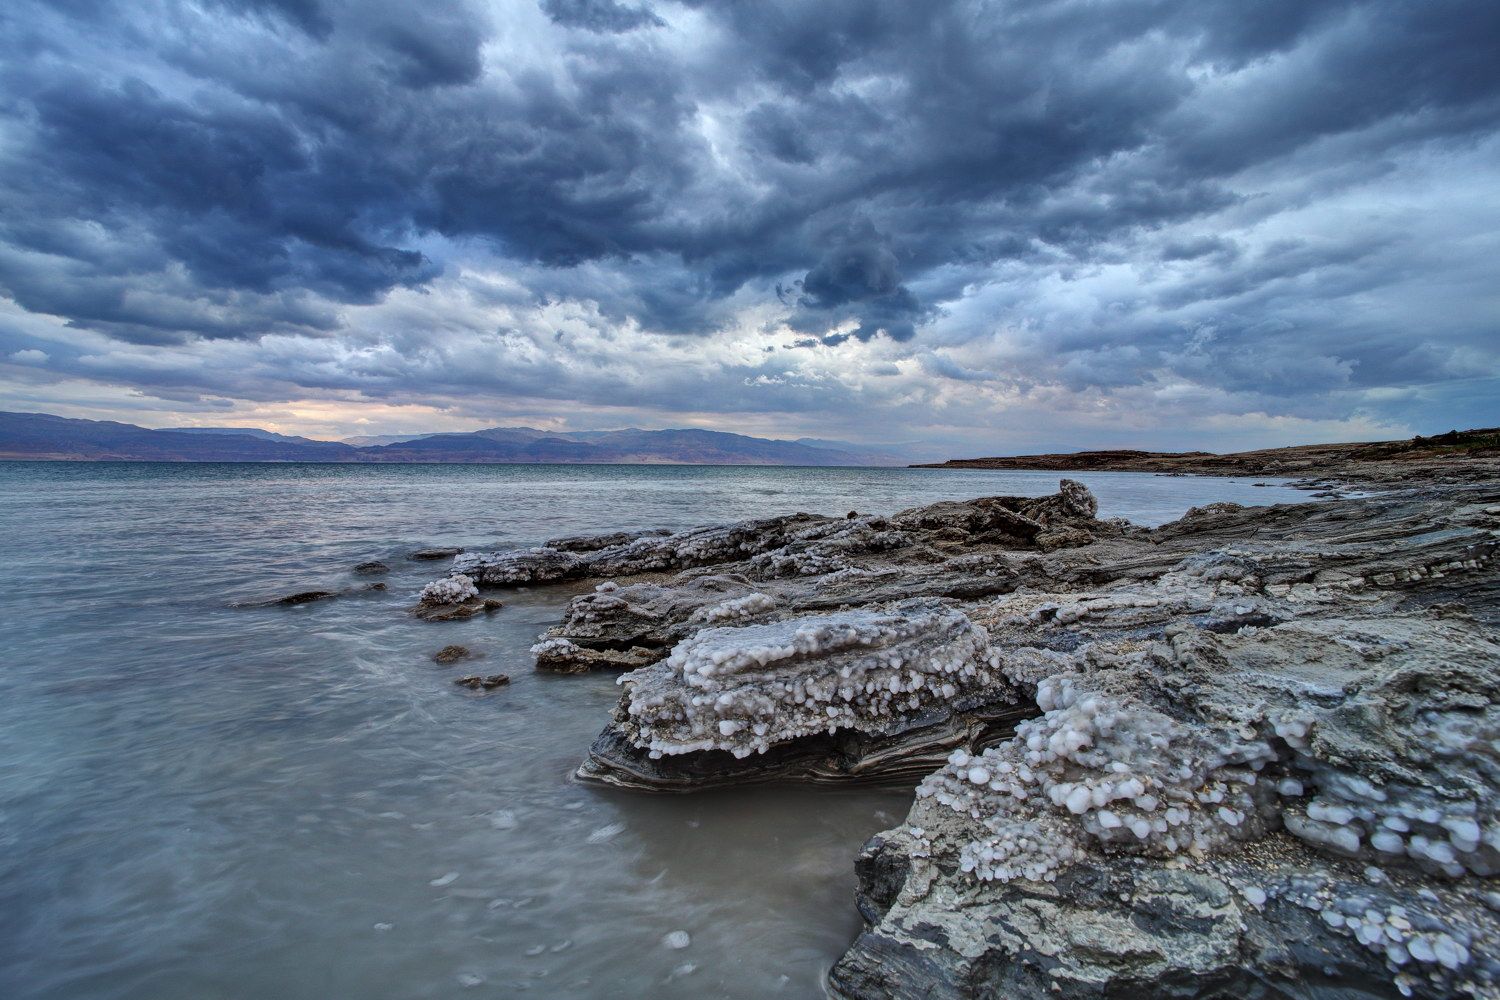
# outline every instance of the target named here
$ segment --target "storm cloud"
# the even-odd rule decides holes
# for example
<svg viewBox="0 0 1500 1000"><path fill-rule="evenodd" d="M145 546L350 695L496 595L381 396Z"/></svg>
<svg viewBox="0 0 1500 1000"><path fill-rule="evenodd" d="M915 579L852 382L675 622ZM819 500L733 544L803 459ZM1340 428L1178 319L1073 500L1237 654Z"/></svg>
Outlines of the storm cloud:
<svg viewBox="0 0 1500 1000"><path fill-rule="evenodd" d="M565 411L572 422L692 422L972 446L1258 443L1500 422L1500 59L1500 7L1482 0L1276 0L1250 8L1232 0L1010 0L1006 2L733 2L282 0L15 3L0 16L0 390L11 408L83 407L91 385L111 415L128 399L172 413L306 401L417 407L479 422Z"/></svg>

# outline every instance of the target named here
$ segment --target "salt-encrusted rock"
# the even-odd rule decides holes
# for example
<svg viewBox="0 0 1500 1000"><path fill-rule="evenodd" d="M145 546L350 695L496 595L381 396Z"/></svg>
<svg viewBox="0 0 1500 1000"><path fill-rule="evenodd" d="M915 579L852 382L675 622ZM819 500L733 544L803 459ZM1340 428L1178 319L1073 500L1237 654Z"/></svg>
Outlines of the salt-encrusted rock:
<svg viewBox="0 0 1500 1000"><path fill-rule="evenodd" d="M1014 691L1001 677L985 631L955 609L935 599L917 599L879 608L789 618L757 625L706 627L678 645L665 660L624 675L618 681L626 690L612 726L595 745L580 777L640 787L681 788L735 780L760 780L780 776L876 778L893 770L906 771L955 746L972 746L1014 721ZM747 768L728 764L790 744L797 744ZM891 750L903 746L899 768Z"/></svg>
<svg viewBox="0 0 1500 1000"><path fill-rule="evenodd" d="M631 532L617 532L599 535L579 536L570 536L544 541L543 547L555 550L574 552L591 552L606 548L624 545L642 538L670 536L672 532L665 529L654 529L645 531Z"/></svg>
<svg viewBox="0 0 1500 1000"><path fill-rule="evenodd" d="M1365 995L1500 996L1500 933L1492 887L1500 855L1500 648L1495 635L1493 490L1459 491L1443 502L1412 496L1300 509L1298 522L1277 538L1264 531L1285 513L1215 505L1152 534L1155 552L1121 553L1092 588L1010 595L972 609L1013 682L1034 693L1041 715L983 753L958 752L922 784L907 823L871 842L860 862L861 908L871 925L831 973L834 992L851 998L1319 995L1336 986ZM1199 550L1162 568L1159 556L1195 539Z"/></svg>
<svg viewBox="0 0 1500 1000"><path fill-rule="evenodd" d="M650 664L660 657L655 650L637 647L622 650L582 648L565 639L556 638L544 640L532 646L530 651L534 655L536 669L556 673L583 673L600 669L631 670Z"/></svg>

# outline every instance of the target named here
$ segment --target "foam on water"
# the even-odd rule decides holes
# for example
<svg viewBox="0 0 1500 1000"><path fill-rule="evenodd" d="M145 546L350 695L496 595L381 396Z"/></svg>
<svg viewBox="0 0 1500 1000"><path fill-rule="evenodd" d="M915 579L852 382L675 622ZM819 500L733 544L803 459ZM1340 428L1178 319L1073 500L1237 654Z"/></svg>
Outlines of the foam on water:
<svg viewBox="0 0 1500 1000"><path fill-rule="evenodd" d="M610 676L556 677L532 673L529 647L583 586L513 592L495 615L446 624L422 624L405 613L433 569L404 555L437 544L484 550L601 531L673 528L802 510L885 512L942 499L1054 492L1057 474L977 471L631 467L173 465L0 463L0 650L0 995L8 998L401 997L530 993L548 997L820 997L820 976L857 933L852 862L861 842L905 813L911 792L758 789L683 797L643 797L584 788L568 780L620 694ZM1101 499L1102 514L1157 524L1207 501L1300 501L1304 494L1234 481L1105 474L1079 476ZM312 589L350 590L368 583L348 571L369 558L389 563L388 588L290 608L230 609L229 603ZM454 687L456 675L508 672L512 684L486 694ZM464 644L485 658L437 667L431 655L446 644Z"/></svg>

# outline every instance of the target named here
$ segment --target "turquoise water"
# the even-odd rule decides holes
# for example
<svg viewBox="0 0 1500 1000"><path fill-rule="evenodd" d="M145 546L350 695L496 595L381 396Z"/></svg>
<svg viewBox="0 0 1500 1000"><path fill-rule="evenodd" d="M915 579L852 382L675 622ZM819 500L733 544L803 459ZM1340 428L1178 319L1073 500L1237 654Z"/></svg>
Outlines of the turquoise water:
<svg viewBox="0 0 1500 1000"><path fill-rule="evenodd" d="M433 626L414 621L405 609L443 564L407 562L403 554L423 546L512 547L579 532L690 525L800 510L885 512L942 499L1052 492L1057 474L952 470L647 467L210 465L0 463L0 998L385 998L534 995L548 997L817 997L824 972L857 932L852 861L862 841L904 815L908 793L771 788L667 798L598 791L568 780L617 698L612 678L534 675L526 647L559 616L570 592L560 587L503 595L507 607L487 619ZM1233 480L1080 474L1101 499L1101 514L1160 524L1199 503L1300 501L1305 494ZM348 570L368 558L390 563L389 589L293 608L236 609L231 603L313 588L346 589L369 583ZM473 671L511 673L513 684L485 696L454 687L452 677ZM484 652L482 662L438 667L430 655L451 642ZM688 931L688 948L665 947L664 934Z"/></svg>

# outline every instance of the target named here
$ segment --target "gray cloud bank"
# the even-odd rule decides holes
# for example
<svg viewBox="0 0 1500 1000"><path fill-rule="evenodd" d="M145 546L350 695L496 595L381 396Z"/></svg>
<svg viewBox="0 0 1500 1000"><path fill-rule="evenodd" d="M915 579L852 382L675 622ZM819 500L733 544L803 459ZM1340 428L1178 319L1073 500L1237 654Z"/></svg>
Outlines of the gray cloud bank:
<svg viewBox="0 0 1500 1000"><path fill-rule="evenodd" d="M753 3L544 0L541 4L306 0L12 2L0 15L0 355L0 393L43 407L101 385L182 413L303 399L427 406L484 420L568 409L573 421L758 419L799 434L823 427L877 438L1082 445L1124 434L1168 444L1185 429L1226 442L1497 421L1500 363L1500 6L1484 1L1189 0Z"/></svg>

